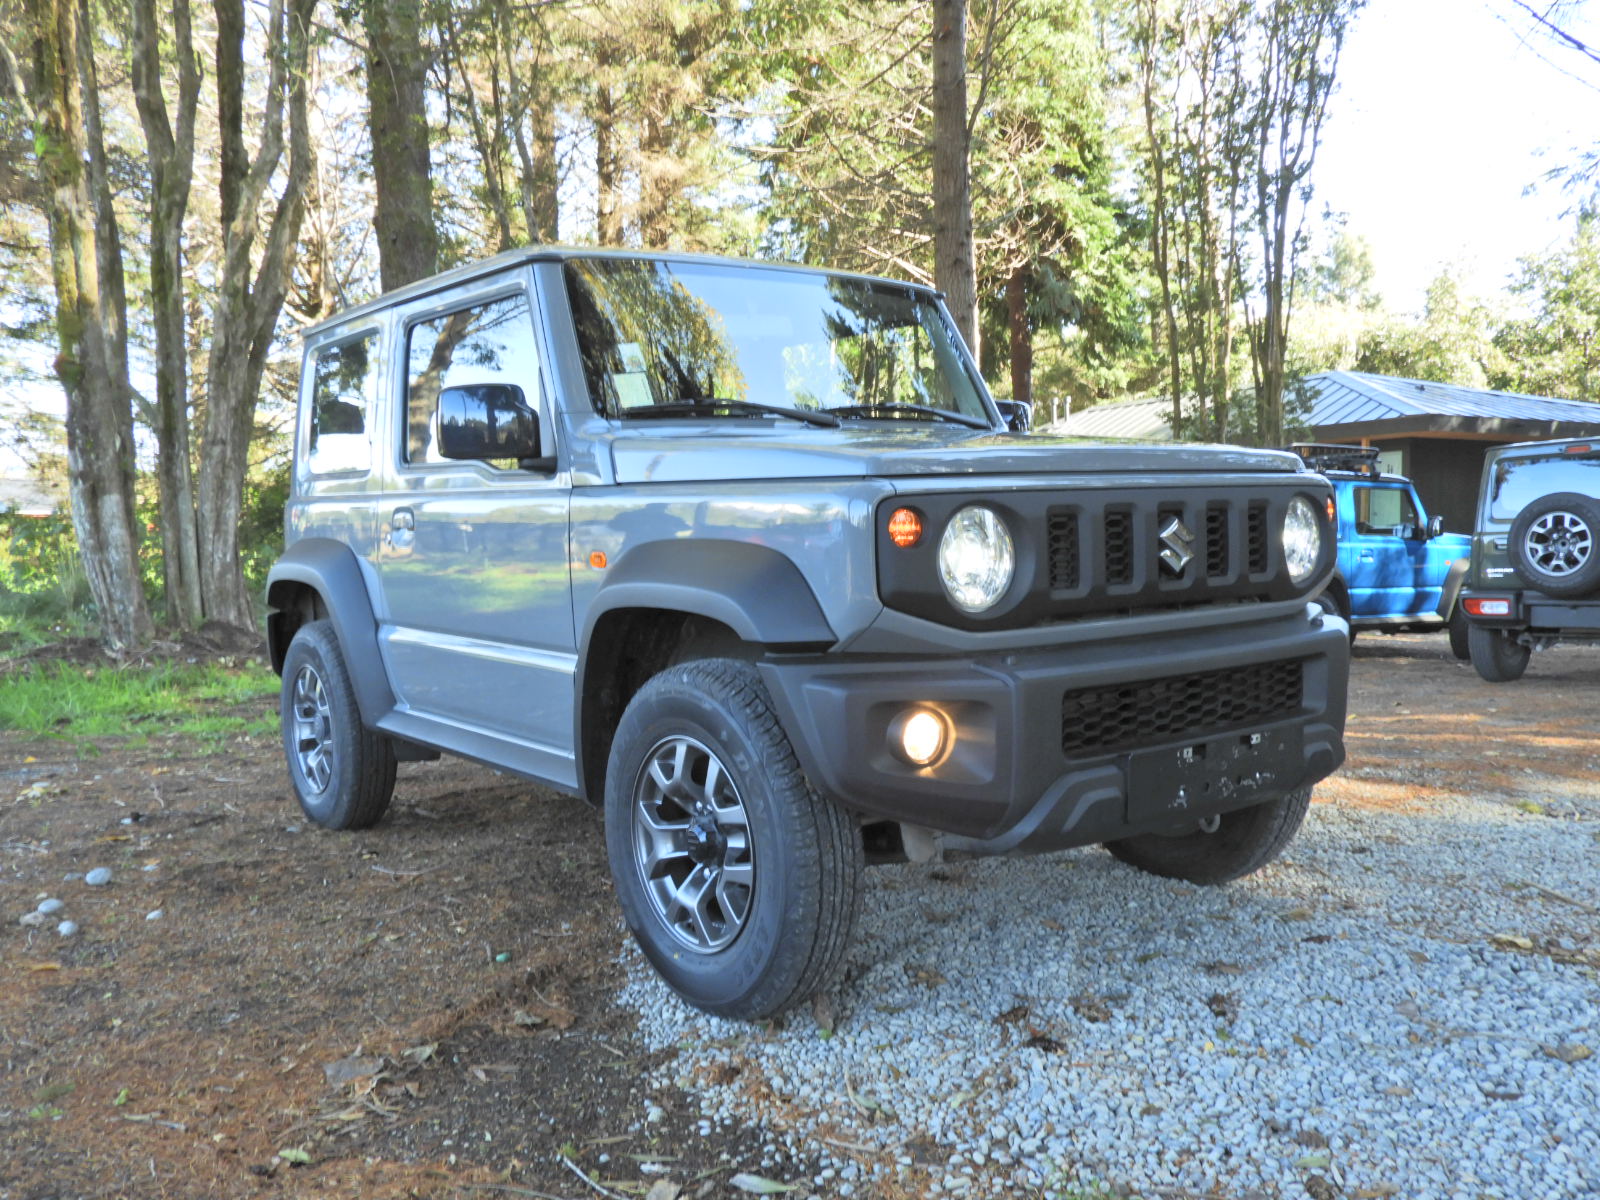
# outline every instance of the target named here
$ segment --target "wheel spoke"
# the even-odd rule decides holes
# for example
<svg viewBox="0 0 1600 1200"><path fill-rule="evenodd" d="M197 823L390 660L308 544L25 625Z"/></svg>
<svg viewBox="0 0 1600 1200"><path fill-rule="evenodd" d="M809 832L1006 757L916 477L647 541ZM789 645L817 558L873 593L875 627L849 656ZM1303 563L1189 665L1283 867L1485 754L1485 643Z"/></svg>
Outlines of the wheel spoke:
<svg viewBox="0 0 1600 1200"><path fill-rule="evenodd" d="M309 664L301 667L292 682L291 705L296 758L302 775L315 791L322 792L330 785L334 774L334 734L330 701L320 676Z"/></svg>

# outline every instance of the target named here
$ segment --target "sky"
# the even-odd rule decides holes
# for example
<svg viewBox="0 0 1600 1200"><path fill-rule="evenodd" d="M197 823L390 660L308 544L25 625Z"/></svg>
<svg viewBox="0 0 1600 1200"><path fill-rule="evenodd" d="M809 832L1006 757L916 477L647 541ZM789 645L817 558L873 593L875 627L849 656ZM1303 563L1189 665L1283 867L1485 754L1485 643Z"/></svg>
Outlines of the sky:
<svg viewBox="0 0 1600 1200"><path fill-rule="evenodd" d="M1315 168L1316 212L1325 204L1348 215L1348 229L1371 243L1379 292L1397 312L1419 312L1428 283L1448 264L1461 268L1473 292L1489 295L1503 288L1521 256L1546 249L1571 237L1573 197L1551 183L1525 193L1550 168L1573 160L1572 148L1600 143L1600 64L1529 33L1534 21L1514 0L1370 0L1347 38ZM1568 21L1570 29L1590 46L1600 47L1600 0L1587 0ZM1531 0L1541 10L1550 0Z"/></svg>

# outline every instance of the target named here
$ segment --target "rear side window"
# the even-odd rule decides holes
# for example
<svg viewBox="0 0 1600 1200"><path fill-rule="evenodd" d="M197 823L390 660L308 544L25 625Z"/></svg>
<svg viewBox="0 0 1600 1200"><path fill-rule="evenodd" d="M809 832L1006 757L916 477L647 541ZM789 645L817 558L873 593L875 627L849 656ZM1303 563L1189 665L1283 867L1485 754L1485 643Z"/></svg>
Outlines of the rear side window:
<svg viewBox="0 0 1600 1200"><path fill-rule="evenodd" d="M447 462L438 450L436 422L440 392L446 388L490 384L511 385L521 390L529 407L537 408L539 391L539 363L527 296L518 293L424 320L412 326L408 336L408 373L405 460L413 464Z"/></svg>
<svg viewBox="0 0 1600 1200"><path fill-rule="evenodd" d="M1501 522L1514 520L1526 504L1540 497L1554 493L1571 492L1600 498L1600 458L1557 455L1548 457L1505 457L1496 464L1491 484L1490 517Z"/></svg>
<svg viewBox="0 0 1600 1200"><path fill-rule="evenodd" d="M371 463L370 426L373 400L376 392L377 337L375 333L318 351L314 366L309 447L307 466L313 474L368 470Z"/></svg>

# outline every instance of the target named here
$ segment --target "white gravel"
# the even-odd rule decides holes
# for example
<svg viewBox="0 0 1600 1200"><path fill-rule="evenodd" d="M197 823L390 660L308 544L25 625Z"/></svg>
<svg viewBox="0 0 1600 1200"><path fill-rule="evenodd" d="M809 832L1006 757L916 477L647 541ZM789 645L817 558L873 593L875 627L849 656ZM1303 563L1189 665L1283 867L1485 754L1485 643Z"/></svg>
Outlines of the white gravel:
<svg viewBox="0 0 1600 1200"><path fill-rule="evenodd" d="M823 1172L794 1182L823 1195L872 1195L874 1181L896 1179L915 1193L1011 1194L1021 1187L1107 1186L1133 1196L1351 1197L1600 1199L1600 805L1592 795L1562 796L1541 816L1519 810L1510 798L1449 796L1400 813L1316 805L1285 860L1253 878L1216 890L1146 877L1094 849L1031 859L873 868L859 937L836 995L837 1031L825 1037L809 1013L794 1014L775 1032L706 1017L678 1001L630 948L630 1002L649 1046L681 1048L656 1081L700 1096L704 1125L764 1125L770 1133L772 1172L781 1176L786 1148L821 1147Z"/></svg>

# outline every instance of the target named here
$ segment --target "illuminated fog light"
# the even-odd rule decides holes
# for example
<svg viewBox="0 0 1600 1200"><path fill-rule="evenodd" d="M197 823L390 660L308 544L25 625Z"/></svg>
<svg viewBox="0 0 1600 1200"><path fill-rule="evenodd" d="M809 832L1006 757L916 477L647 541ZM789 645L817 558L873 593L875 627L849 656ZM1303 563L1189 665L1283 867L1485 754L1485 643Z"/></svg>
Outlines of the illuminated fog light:
<svg viewBox="0 0 1600 1200"><path fill-rule="evenodd" d="M938 760L944 753L949 737L948 724L943 716L929 709L917 708L901 713L892 723L889 731L890 747L898 757L915 766L926 766Z"/></svg>

